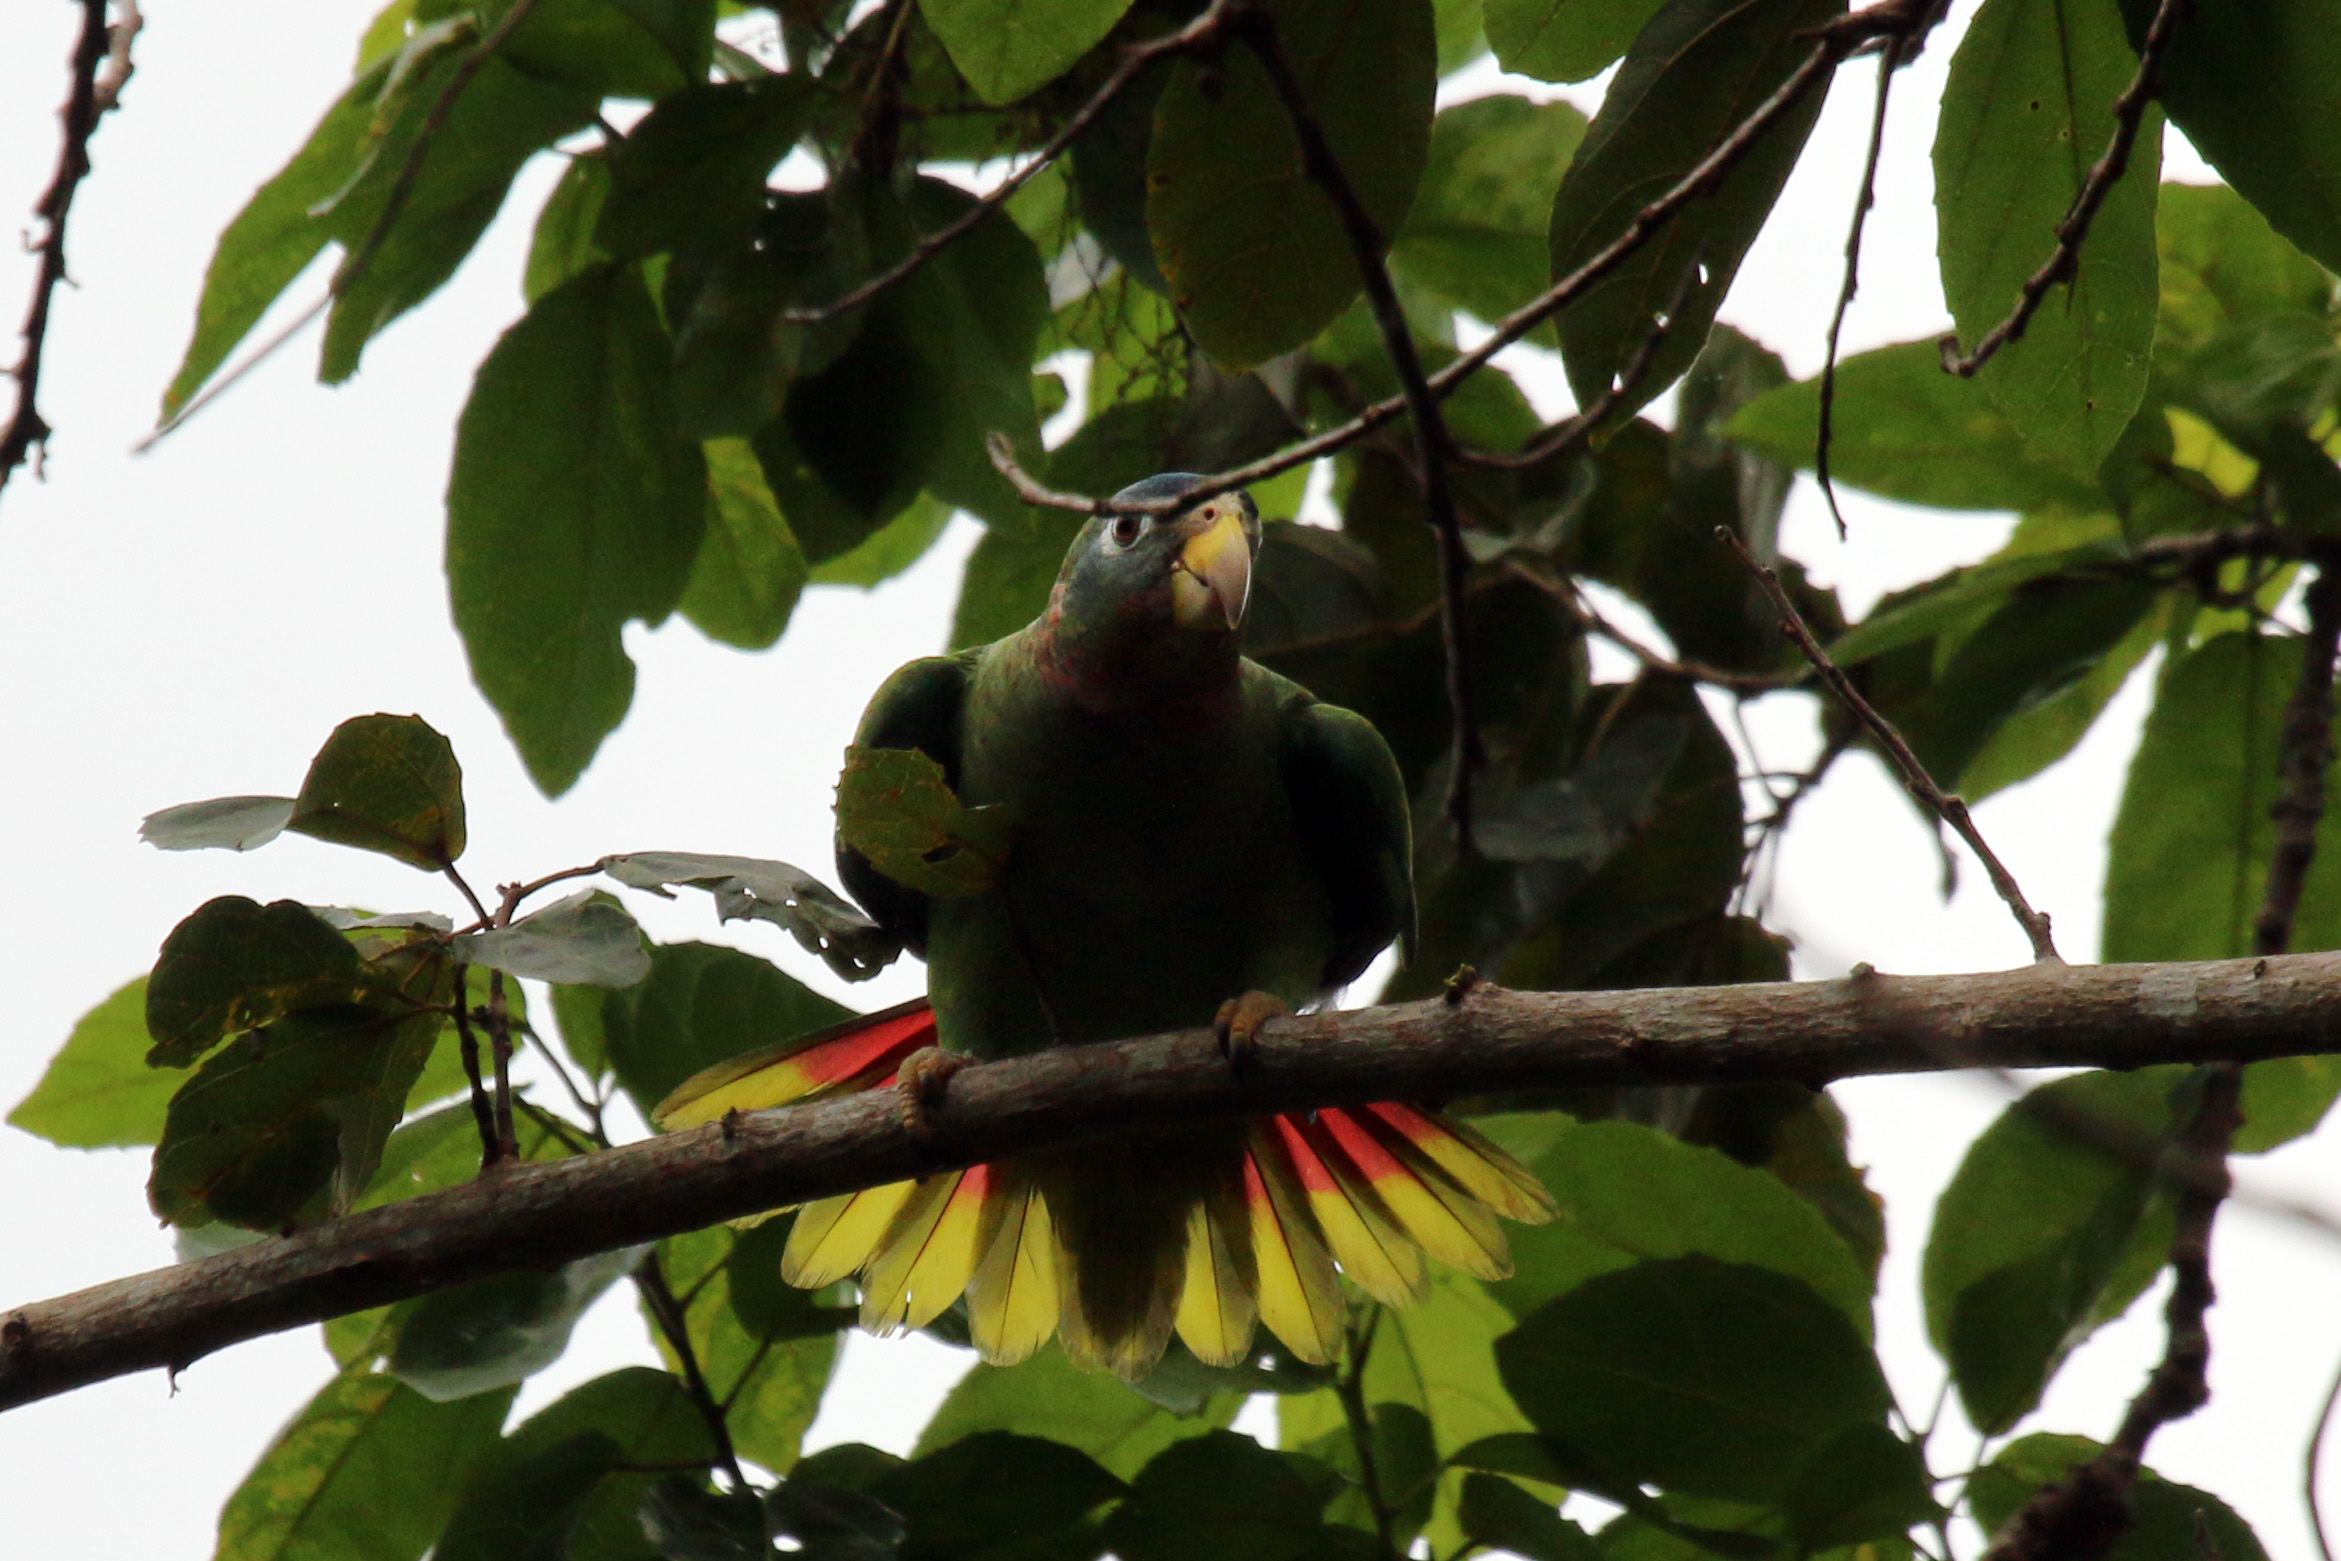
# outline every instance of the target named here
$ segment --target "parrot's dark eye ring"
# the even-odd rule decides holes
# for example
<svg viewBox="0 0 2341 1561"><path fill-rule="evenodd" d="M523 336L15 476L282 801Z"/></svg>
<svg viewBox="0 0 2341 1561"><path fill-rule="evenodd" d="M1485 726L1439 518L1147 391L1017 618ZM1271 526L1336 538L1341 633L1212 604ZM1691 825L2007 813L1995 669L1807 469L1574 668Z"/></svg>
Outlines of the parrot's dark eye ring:
<svg viewBox="0 0 2341 1561"><path fill-rule="evenodd" d="M1117 548L1124 549L1134 545L1148 528L1148 516L1126 514L1116 518L1111 527L1110 538Z"/></svg>

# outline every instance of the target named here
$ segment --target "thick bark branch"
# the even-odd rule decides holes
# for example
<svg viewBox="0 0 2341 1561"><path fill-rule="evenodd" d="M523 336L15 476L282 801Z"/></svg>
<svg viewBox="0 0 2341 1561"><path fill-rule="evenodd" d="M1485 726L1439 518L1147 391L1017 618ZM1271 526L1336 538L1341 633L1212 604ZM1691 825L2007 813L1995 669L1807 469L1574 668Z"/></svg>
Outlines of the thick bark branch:
<svg viewBox="0 0 2341 1561"><path fill-rule="evenodd" d="M2341 953L2205 963L2033 968L2006 972L1603 993L1523 993L1478 985L1462 997L1273 1022L1237 1081L1206 1031L1049 1052L960 1071L933 1112L934 1142L915 1136L888 1090L751 1116L555 1163L511 1165L466 1186L0 1314L0 1410L140 1369L183 1366L223 1346L500 1271L547 1266L782 1205L1005 1155L1198 1120L1389 1099L1425 1101L1534 1088L1830 1079L1972 1066L2134 1066L2341 1052Z"/></svg>

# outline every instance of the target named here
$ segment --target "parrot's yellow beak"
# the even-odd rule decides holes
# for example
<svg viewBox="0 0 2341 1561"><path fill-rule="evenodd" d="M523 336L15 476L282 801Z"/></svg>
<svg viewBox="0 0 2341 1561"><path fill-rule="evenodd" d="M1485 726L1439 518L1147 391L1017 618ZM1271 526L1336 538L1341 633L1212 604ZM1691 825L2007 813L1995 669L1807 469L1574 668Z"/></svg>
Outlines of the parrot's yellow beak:
<svg viewBox="0 0 2341 1561"><path fill-rule="evenodd" d="M1241 509L1231 504L1205 510L1202 527L1187 540L1172 566L1172 605L1175 619L1182 627L1233 630L1240 626L1247 607L1252 573L1252 547Z"/></svg>

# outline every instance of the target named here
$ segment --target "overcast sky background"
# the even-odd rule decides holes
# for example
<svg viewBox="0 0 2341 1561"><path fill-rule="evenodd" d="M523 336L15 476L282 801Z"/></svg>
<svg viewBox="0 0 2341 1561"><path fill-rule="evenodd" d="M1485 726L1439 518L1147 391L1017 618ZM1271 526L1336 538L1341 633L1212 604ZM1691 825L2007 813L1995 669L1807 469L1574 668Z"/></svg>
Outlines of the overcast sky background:
<svg viewBox="0 0 2341 1561"><path fill-rule="evenodd" d="M363 0L256 0L209 6L153 4L122 111L105 121L71 229L74 289L59 293L41 404L56 432L44 483L20 473L0 499L0 821L11 879L0 909L0 1112L26 1095L79 1014L148 966L171 925L212 894L453 910L444 886L385 859L289 836L256 855L154 853L135 840L141 815L180 800L294 789L317 743L347 715L416 711L451 737L466 769L475 883L529 876L625 849L715 850L826 864L833 771L863 700L893 665L941 647L973 525L962 519L916 569L875 591L810 590L781 646L757 656L712 646L681 621L627 638L640 670L634 710L571 795L551 804L534 791L466 673L441 575L442 497L452 429L476 362L521 311L519 276L529 225L557 168L541 158L453 285L374 344L352 385L318 388L309 337L146 456L131 456L182 349L215 236L341 89L371 5ZM313 1328L211 1356L178 1380L144 1373L0 1416L0 1533L10 1554L190 1561L210 1554L216 1512L273 1432L330 1374ZM2312 1553L2299 1492L2300 1454L2341 1341L2341 1252L2245 1208L2220 1221L2211 1408L2156 1440L2154 1465L2234 1501L2278 1558ZM1783 851L1769 920L1799 938L1799 973L1959 971L2021 964L2027 947L1971 862L1946 906L1932 840L1876 765L1856 756L1800 812ZM1902 1404L1922 1420L1942 1378L1919 1323L1915 1276L1934 1194L2006 1099L1988 1079L1960 1076L1843 1085L1856 1155L1888 1202L1891 1242L1878 1324ZM0 1127L0 1308L170 1262L172 1248L143 1205L144 1153L69 1153ZM1817 369L1876 73L1865 62L1843 72L1807 155L1723 313L1807 374ZM2142 677L2061 767L1978 808L1980 822L2076 959L2095 953L2105 837L2144 706ZM1944 71L1969 3L1901 81L1848 351L1943 329L1926 152ZM1851 542L1838 545L1810 484L1799 481L1784 544L1859 611L1880 593L1996 548L2009 518L1921 511L1847 496ZM0 20L0 211L21 222L48 179L76 5L18 0ZM862 1440L903 1451L967 1357L929 1341L853 1337L811 1442ZM2037 1425L2104 1436L2160 1349L2159 1290L2065 1368ZM656 937L736 941L864 1007L915 994L921 972L910 962L850 995L772 928L717 928L704 901L631 900ZM616 1363L653 1358L625 1286L586 1320L568 1357L523 1390L521 1414ZM2252 1186L2341 1204L2332 1132L2242 1167ZM1752 722L1763 760L1784 769L1810 752L1811 722L1785 702ZM0 321L18 318L32 266L9 245L0 256ZM1567 405L1553 363L1529 359L1530 390L1551 413ZM1956 1470L1973 1444L1952 1411L1935 1467ZM1444 101L1508 87L1485 67L1448 86ZM2167 176L2212 177L2174 138ZM318 271L291 290L304 303L324 288Z"/></svg>

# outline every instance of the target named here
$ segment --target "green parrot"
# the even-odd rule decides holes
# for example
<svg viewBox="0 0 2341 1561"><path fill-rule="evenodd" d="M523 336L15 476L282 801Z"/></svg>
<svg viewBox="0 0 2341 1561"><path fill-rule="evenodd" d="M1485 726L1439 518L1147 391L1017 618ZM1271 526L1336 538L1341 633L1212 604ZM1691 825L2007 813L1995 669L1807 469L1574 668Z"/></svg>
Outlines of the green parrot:
<svg viewBox="0 0 2341 1561"><path fill-rule="evenodd" d="M1396 762L1374 726L1241 655L1240 637L1262 532L1255 504L1240 491L1169 509L1205 479L1173 472L1128 487L1074 539L1043 615L995 644L907 664L879 689L860 722L857 746L921 751L937 762L964 805L1002 808L1012 831L1002 870L980 893L932 899L889 878L841 837L838 866L850 892L929 966L929 999L710 1069L656 1111L672 1127L838 1090L898 1082L912 1107L956 1064L1213 1024L1236 1057L1261 1021L1338 992L1394 941L1410 953L1415 921L1407 798ZM812 1287L860 1273L867 1326L920 1326L966 1295L973 1338L988 1360L1013 1362L1058 1333L1073 1359L1135 1378L1154 1366L1174 1331L1207 1363L1243 1359L1263 1321L1295 1358L1322 1363L1339 1352L1344 1318L1335 1265L1376 1299L1403 1304L1425 1293L1427 1252L1486 1278L1509 1272L1497 1214L1532 1221L1550 1217L1550 1197L1519 1164L1461 1123L1393 1104L1132 1135L832 1198L802 1209L784 1255L784 1278Z"/></svg>

